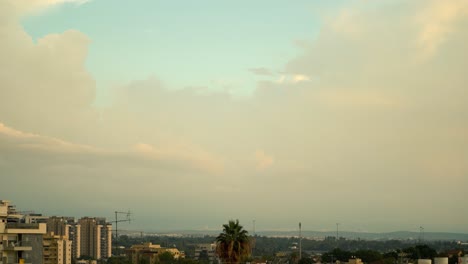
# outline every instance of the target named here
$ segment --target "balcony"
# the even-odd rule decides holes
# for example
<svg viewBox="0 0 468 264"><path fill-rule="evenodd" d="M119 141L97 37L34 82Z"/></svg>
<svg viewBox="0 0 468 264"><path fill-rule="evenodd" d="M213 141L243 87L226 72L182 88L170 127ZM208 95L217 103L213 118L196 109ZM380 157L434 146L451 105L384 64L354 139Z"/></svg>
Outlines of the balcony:
<svg viewBox="0 0 468 264"><path fill-rule="evenodd" d="M7 223L6 226L6 228L13 229L39 229L39 224L37 223L25 224L27 223Z"/></svg>
<svg viewBox="0 0 468 264"><path fill-rule="evenodd" d="M44 223L27 224L23 223L7 223L5 227L5 233L12 234L45 234L46 232L46 224Z"/></svg>
<svg viewBox="0 0 468 264"><path fill-rule="evenodd" d="M3 249L6 251L30 251L32 250L32 246L28 243L24 241L12 241L8 242L8 241L4 244Z"/></svg>

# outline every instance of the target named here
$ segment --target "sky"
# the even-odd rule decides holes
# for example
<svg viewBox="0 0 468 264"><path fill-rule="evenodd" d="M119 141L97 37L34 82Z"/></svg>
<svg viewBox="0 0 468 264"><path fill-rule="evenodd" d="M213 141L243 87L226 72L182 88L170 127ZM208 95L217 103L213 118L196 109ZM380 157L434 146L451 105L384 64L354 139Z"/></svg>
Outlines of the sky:
<svg viewBox="0 0 468 264"><path fill-rule="evenodd" d="M421 225L425 231L468 232L466 204L468 180L468 47L468 0L255 1L214 1L0 0L0 199L10 199L18 208L52 215L113 217L113 211L132 211L133 221L122 228L133 230L215 230L230 219L238 219L250 230L255 219L256 230L295 230L300 221L304 230L334 230L339 222L341 230L371 232L406 230L418 232Z"/></svg>

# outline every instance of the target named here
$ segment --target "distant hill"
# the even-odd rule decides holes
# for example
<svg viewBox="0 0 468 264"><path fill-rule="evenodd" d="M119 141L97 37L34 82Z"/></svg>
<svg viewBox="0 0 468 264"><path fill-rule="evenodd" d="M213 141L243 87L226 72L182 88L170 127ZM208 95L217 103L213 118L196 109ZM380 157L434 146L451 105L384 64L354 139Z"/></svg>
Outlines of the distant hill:
<svg viewBox="0 0 468 264"><path fill-rule="evenodd" d="M359 232L340 231L339 236L348 239L378 240L415 240L419 239L420 233L418 232L402 231L381 233ZM424 232L424 240L434 240L457 241L468 241L468 234L460 233L438 232ZM204 236L202 235L217 236L222 230L175 230L177 231L163 232L144 232L147 234L172 235L176 235L178 236L183 235ZM331 231L302 231L302 236L306 238L312 238L319 239L327 237L335 237L337 232ZM298 231L259 231L255 234L262 236L268 236L289 237L298 236Z"/></svg>

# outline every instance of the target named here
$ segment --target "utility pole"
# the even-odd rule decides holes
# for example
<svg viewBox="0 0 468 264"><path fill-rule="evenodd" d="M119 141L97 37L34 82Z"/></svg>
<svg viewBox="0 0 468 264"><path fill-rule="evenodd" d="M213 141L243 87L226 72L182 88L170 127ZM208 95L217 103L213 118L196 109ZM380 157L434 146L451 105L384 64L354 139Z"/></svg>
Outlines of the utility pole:
<svg viewBox="0 0 468 264"><path fill-rule="evenodd" d="M301 222L299 222L299 260L303 259L302 258L302 242L301 227Z"/></svg>

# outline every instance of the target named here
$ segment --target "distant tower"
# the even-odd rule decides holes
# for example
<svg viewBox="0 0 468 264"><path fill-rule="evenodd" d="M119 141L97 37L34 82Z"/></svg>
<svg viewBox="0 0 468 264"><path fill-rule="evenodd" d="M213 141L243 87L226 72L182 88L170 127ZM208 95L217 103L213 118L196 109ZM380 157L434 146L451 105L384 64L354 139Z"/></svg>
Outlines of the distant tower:
<svg viewBox="0 0 468 264"><path fill-rule="evenodd" d="M252 246L252 256L254 256L254 252L256 243L255 230L255 225L256 221L254 218L253 222L253 226L252 241L251 240Z"/></svg>
<svg viewBox="0 0 468 264"><path fill-rule="evenodd" d="M420 227L419 242L422 243L424 239L424 229L421 225Z"/></svg>
<svg viewBox="0 0 468 264"><path fill-rule="evenodd" d="M339 237L339 227L340 223L336 223L336 238L338 241Z"/></svg>
<svg viewBox="0 0 468 264"><path fill-rule="evenodd" d="M302 242L301 227L301 222L299 222L299 259L302 259Z"/></svg>

